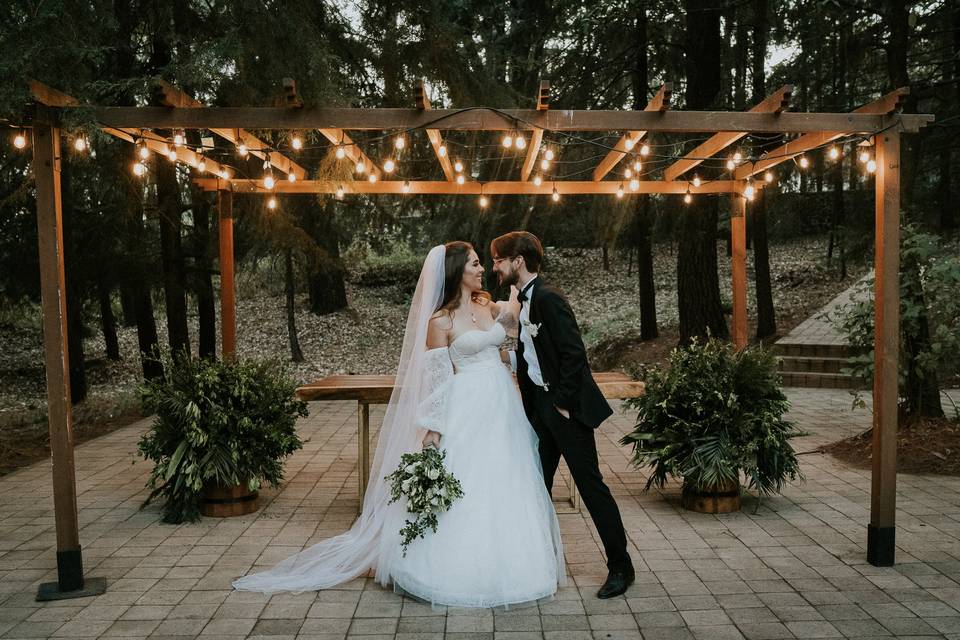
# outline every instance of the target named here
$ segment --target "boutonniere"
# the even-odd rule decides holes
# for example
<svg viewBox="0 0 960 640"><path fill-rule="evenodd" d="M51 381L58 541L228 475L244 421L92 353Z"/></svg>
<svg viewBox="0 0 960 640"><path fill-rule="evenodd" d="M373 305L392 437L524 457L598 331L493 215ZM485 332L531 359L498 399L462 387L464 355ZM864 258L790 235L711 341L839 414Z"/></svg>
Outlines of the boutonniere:
<svg viewBox="0 0 960 640"><path fill-rule="evenodd" d="M539 329L542 323L538 323L536 324L532 323L528 320L523 320L522 324L526 329L529 333L531 337L535 338L538 334Z"/></svg>

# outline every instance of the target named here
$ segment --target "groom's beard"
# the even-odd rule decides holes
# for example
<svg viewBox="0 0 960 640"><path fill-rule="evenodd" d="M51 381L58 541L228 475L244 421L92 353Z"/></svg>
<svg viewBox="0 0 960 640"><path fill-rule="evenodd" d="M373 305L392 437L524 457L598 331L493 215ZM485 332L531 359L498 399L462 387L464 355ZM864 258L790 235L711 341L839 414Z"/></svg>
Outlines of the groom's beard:
<svg viewBox="0 0 960 640"><path fill-rule="evenodd" d="M509 288L509 287L517 284L519 280L518 274L514 271L508 274L498 274L499 277L498 280L500 286Z"/></svg>

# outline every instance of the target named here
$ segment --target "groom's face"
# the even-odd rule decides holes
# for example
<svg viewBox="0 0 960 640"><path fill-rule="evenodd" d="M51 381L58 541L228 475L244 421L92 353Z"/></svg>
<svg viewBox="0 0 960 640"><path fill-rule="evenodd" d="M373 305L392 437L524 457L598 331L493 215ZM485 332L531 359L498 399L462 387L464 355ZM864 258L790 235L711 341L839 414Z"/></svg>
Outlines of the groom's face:
<svg viewBox="0 0 960 640"><path fill-rule="evenodd" d="M493 271L497 274L499 285L503 287L509 287L517 284L519 280L519 276L516 263L516 258L502 257L498 256L493 258Z"/></svg>

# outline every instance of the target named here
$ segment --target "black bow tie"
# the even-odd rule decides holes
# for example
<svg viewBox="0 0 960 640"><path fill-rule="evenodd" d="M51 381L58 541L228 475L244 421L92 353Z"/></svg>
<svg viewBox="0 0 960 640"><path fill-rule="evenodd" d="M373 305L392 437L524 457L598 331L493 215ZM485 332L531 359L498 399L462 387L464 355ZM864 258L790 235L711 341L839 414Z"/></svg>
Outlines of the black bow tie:
<svg viewBox="0 0 960 640"><path fill-rule="evenodd" d="M529 282L520 292L517 299L521 303L528 300L527 292L531 289L534 283L533 281Z"/></svg>

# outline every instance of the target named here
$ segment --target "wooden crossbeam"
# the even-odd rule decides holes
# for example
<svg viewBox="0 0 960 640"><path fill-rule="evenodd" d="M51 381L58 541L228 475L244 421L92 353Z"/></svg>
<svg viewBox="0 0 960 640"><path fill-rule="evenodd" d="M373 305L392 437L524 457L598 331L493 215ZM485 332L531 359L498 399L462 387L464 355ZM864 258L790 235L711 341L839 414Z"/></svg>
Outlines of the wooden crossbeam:
<svg viewBox="0 0 960 640"><path fill-rule="evenodd" d="M269 158L270 164L286 175L292 172L299 181L307 177L307 173L304 168L277 151L270 151L270 147L256 136L241 128L211 128L210 131L236 145L243 143L251 154L261 159ZM162 79L158 78L154 80L154 88L159 94L164 104L170 107L196 109L206 108L204 104L177 87Z"/></svg>
<svg viewBox="0 0 960 640"><path fill-rule="evenodd" d="M141 132L135 129L117 129L109 127L103 127L103 132L122 140L132 143L143 142L152 151L166 157L170 148L175 148L177 155L177 161L184 162L197 169L200 159L200 155L185 146L175 147L172 141L162 137L152 132L144 132L141 136ZM232 173L227 167L212 159L204 157L205 171L228 180Z"/></svg>
<svg viewBox="0 0 960 640"><path fill-rule="evenodd" d="M831 131L821 131L808 133L784 144L765 153L755 162L740 166L734 173L734 177L741 180L765 171L770 168L810 150L822 146L853 132L838 129ZM851 114L875 116L882 116L894 113L899 109L909 93L909 87L901 87L872 102L855 109Z"/></svg>
<svg viewBox="0 0 960 640"><path fill-rule="evenodd" d="M738 140L746 136L747 132L719 132L695 148L683 158L675 162L665 169L663 176L664 180L675 180L681 175L697 166L706 159L713 156ZM748 111L755 113L770 113L779 114L789 108L789 101L794 89L793 85L785 85Z"/></svg>
<svg viewBox="0 0 960 640"><path fill-rule="evenodd" d="M95 120L106 126L141 128L214 128L366 130L407 130L430 127L445 130L474 131L531 131L534 127L549 131L628 131L637 130L673 133L714 133L718 131L739 131L761 133L802 133L820 131L843 131L849 133L871 133L884 128L883 116L863 113L825 113L787 112L782 114L714 111L670 111L662 112L602 110L551 110L544 112L531 109L491 110L482 108L421 111L416 109L379 109L306 107L299 109L264 107L209 107L202 109L183 109L164 107L86 107ZM928 114L899 114L897 120L902 133L916 132L935 118Z"/></svg>
<svg viewBox="0 0 960 640"><path fill-rule="evenodd" d="M449 158L449 150L441 151L441 147L444 147L442 136L439 130L429 128L425 130L434 152L447 180L451 182L455 180L455 172ZM415 87L415 101L417 109L424 112L433 109L423 81L419 80Z"/></svg>
<svg viewBox="0 0 960 640"><path fill-rule="evenodd" d="M319 193L334 194L341 187L345 193L382 194L406 194L491 195L551 195L555 188L560 195L589 194L616 194L621 184L616 181L545 181L538 186L531 182L523 181L504 181L481 183L473 180L460 185L446 181L417 181L385 180L374 182L365 181L307 180L295 182L278 181L272 191L266 191L261 180L235 179L230 182L230 188L237 193L279 193L296 194ZM626 189L626 195L638 193L658 193L684 195L689 190L691 194L741 193L746 183L727 180L705 182L696 188L684 182L639 181L637 191ZM205 190L224 189L224 183L215 179L203 178L194 181ZM404 191L405 181L410 191Z"/></svg>
<svg viewBox="0 0 960 640"><path fill-rule="evenodd" d="M593 172L593 181L599 181L627 155L628 149L633 147L647 132L647 130L633 130L627 132L616 144L614 148L600 162ZM662 113L666 112L669 108L672 95L672 83L665 83L648 103L644 111Z"/></svg>
<svg viewBox="0 0 960 640"><path fill-rule="evenodd" d="M362 150L350 137L343 129L335 128L321 128L317 130L334 145L343 145L344 151L346 156L354 165L360 162L364 163L367 173L372 173L382 178L382 171Z"/></svg>
<svg viewBox="0 0 960 640"><path fill-rule="evenodd" d="M528 180L534 167L541 147L543 135L543 130L539 128L534 128L531 135L531 139L527 148L527 152L521 170L521 180L524 181ZM550 85L549 81L541 81L538 94L537 103L537 111L546 111L549 107L549 93Z"/></svg>

